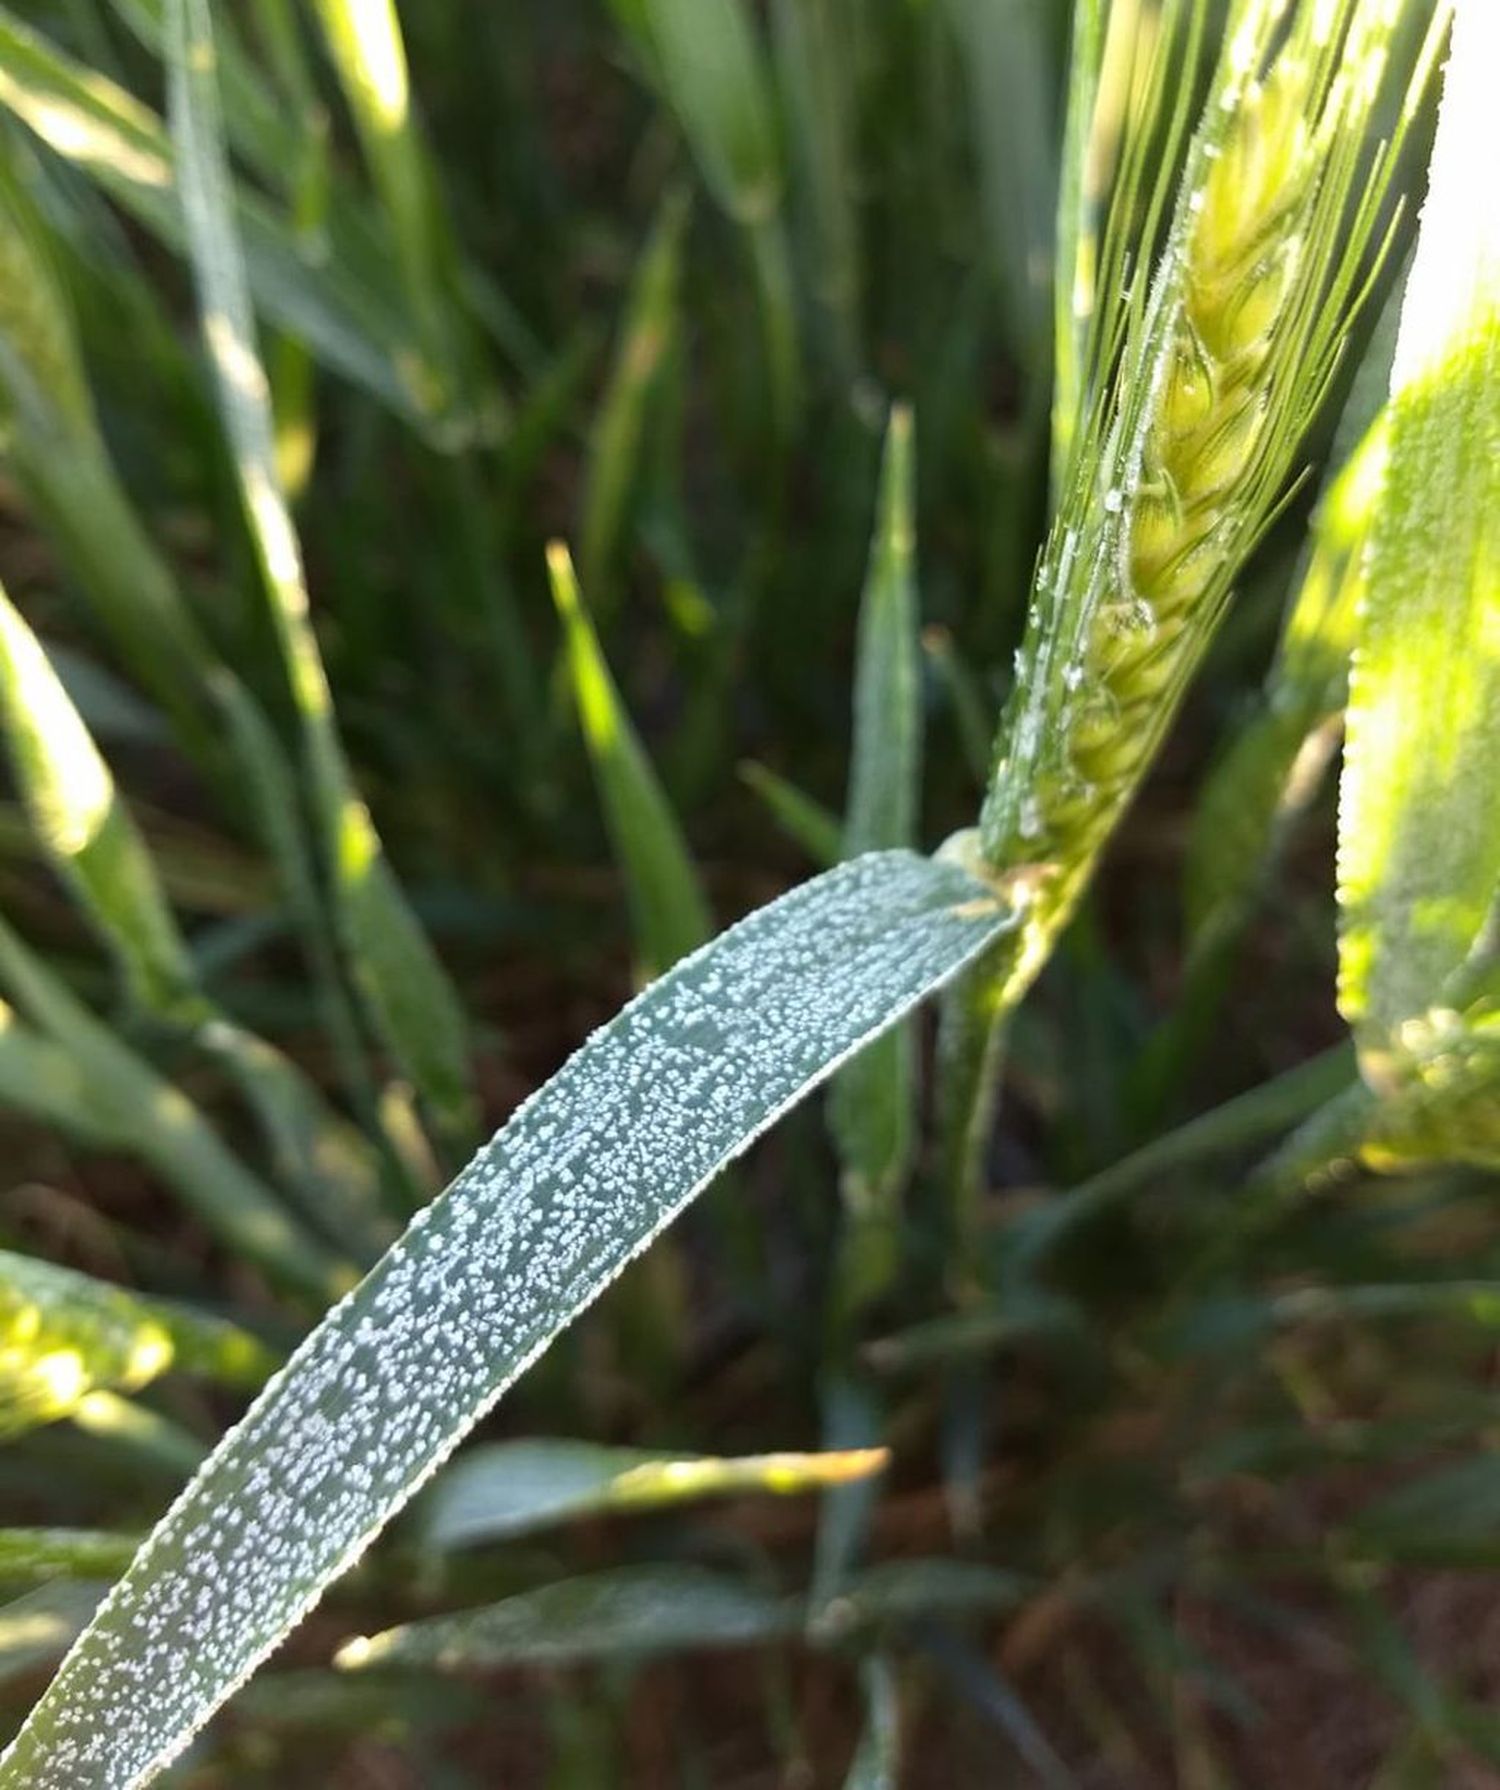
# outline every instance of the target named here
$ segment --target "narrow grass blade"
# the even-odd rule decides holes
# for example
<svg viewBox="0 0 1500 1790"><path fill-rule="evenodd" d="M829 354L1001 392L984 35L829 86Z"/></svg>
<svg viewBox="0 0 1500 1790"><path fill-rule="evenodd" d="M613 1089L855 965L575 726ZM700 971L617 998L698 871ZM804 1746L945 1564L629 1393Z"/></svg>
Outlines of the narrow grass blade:
<svg viewBox="0 0 1500 1790"><path fill-rule="evenodd" d="M186 247L184 216L170 141L158 116L103 76L77 65L18 18L0 10L0 100L63 159L86 170L124 208L172 249ZM425 423L423 362L404 330L398 305L343 264L318 265L268 205L246 193L233 198L237 226L246 241L250 282L258 305L279 325L307 342L326 364L411 420Z"/></svg>
<svg viewBox="0 0 1500 1790"><path fill-rule="evenodd" d="M992 706L975 671L960 654L949 629L935 623L922 629L921 648L944 692L965 763L981 789L988 775L993 721Z"/></svg>
<svg viewBox="0 0 1500 1790"><path fill-rule="evenodd" d="M0 1250L0 1431L9 1434L69 1415L97 1388L133 1393L176 1365L233 1386L258 1387L276 1366L275 1357L250 1334L227 1322L146 1298L50 1263Z"/></svg>
<svg viewBox="0 0 1500 1790"><path fill-rule="evenodd" d="M583 586L597 606L604 602L612 560L618 543L637 466L650 398L678 329L678 292L689 207L687 193L675 188L666 195L633 277L608 383L594 415L582 501L579 552Z"/></svg>
<svg viewBox="0 0 1500 1790"><path fill-rule="evenodd" d="M62 1656L80 1632L84 1630L108 1587L100 1581L60 1582L43 1586L0 1607L0 1687Z"/></svg>
<svg viewBox="0 0 1500 1790"><path fill-rule="evenodd" d="M354 791L333 716L332 699L313 630L300 548L277 476L267 383L259 360L232 207L219 120L211 23L205 0L175 0L169 7L172 52L170 106L191 253L198 284L203 327L246 514L289 683L303 730L307 764L341 931L354 976L388 1045L446 1130L456 1137L469 1130L472 1119L464 1025L456 994L394 880L368 810Z"/></svg>
<svg viewBox="0 0 1500 1790"><path fill-rule="evenodd" d="M229 1019L205 995L149 854L106 765L39 643L0 586L0 721L34 830L47 854L114 955L138 1010L183 1032L223 1064L260 1120L287 1183L303 1192L312 1215L373 1256L390 1238L379 1230L379 1170L358 1132L337 1118L289 1058Z"/></svg>
<svg viewBox="0 0 1500 1790"><path fill-rule="evenodd" d="M442 1473L420 1503L412 1529L421 1546L439 1551L485 1544L587 1516L640 1511L705 1499L748 1494L793 1495L855 1480L882 1470L888 1453L880 1448L809 1454L787 1453L731 1458L675 1455L562 1440L529 1440L484 1446L468 1451Z"/></svg>
<svg viewBox="0 0 1500 1790"><path fill-rule="evenodd" d="M626 1567L548 1585L473 1611L433 1618L344 1643L334 1662L347 1671L391 1666L467 1670L520 1665L553 1666L762 1645L794 1635L801 1624L798 1605L736 1578L692 1565Z"/></svg>
<svg viewBox="0 0 1500 1790"><path fill-rule="evenodd" d="M345 1643L334 1662L348 1671L399 1665L461 1670L523 1664L564 1664L756 1645L803 1636L816 1646L837 1646L862 1633L877 1634L932 1617L984 1614L1013 1607L1022 1595L1021 1582L1004 1573L942 1560L911 1560L873 1569L852 1582L834 1607L810 1619L804 1598L779 1595L723 1574L688 1565L625 1566L551 1584L481 1608L420 1621Z"/></svg>
<svg viewBox="0 0 1500 1790"><path fill-rule="evenodd" d="M670 806L620 700L581 597L566 548L555 542L547 552L552 593L565 630L568 660L577 706L617 856L626 883L638 950L646 976L656 976L703 942L712 930L711 918L695 867Z"/></svg>
<svg viewBox="0 0 1500 1790"><path fill-rule="evenodd" d="M1403 1026L1453 998L1453 986L1478 941L1500 888L1500 808L1491 798L1500 713L1500 581L1500 216L1493 205L1474 205L1473 170L1500 162L1500 122L1484 73L1500 56L1500 13L1482 1L1457 6L1427 200L1403 307L1392 386L1389 458L1374 517L1353 667L1340 810L1340 1005L1356 1032L1366 1073L1377 1082L1399 1072Z"/></svg>
<svg viewBox="0 0 1500 1790"><path fill-rule="evenodd" d="M1014 920L979 883L952 867L893 852L837 868L750 917L654 983L532 1098L363 1283L311 1335L163 1521L0 1763L4 1790L125 1790L168 1761L371 1539L523 1369L726 1164L864 1043L956 973Z"/></svg>
<svg viewBox="0 0 1500 1790"><path fill-rule="evenodd" d="M355 1274L287 1213L280 1199L233 1154L188 1098L160 1076L78 1001L1 918L0 977L51 1043L66 1051L84 1080L98 1130L112 1147L123 1147L149 1164L214 1233L286 1284L326 1301L349 1286Z"/></svg>
<svg viewBox="0 0 1500 1790"><path fill-rule="evenodd" d="M865 1662L861 1670L861 1683L866 1709L865 1722L856 1753L844 1782L843 1790L897 1790L900 1771L899 1691L894 1667L888 1659L876 1654Z"/></svg>
<svg viewBox="0 0 1500 1790"><path fill-rule="evenodd" d="M44 849L71 886L117 958L127 988L143 1011L169 1012L189 996L194 980L192 966L141 836L121 802L108 769L37 640L0 585L0 716L19 789Z"/></svg>
<svg viewBox="0 0 1500 1790"><path fill-rule="evenodd" d="M443 432L455 445L495 408L482 391L466 321L455 301L458 260L440 200L437 180L413 110L405 46L394 0L316 0L316 13L388 221L416 332L435 376L434 389L425 395L428 408L443 420Z"/></svg>
<svg viewBox="0 0 1500 1790"><path fill-rule="evenodd" d="M861 363L861 276L853 45L837 0L773 0L771 11L777 70L789 127L790 146L798 193L806 202L798 209L811 249L811 286L825 319L827 335L841 373L850 378Z"/></svg>
<svg viewBox="0 0 1500 1790"><path fill-rule="evenodd" d="M297 117L287 113L232 29L221 31L219 46L228 138L236 154L244 157L254 171L276 189L293 178L301 152ZM164 63L166 58L165 0L108 0L112 10L134 37Z"/></svg>
<svg viewBox="0 0 1500 1790"><path fill-rule="evenodd" d="M991 259L1014 349L1023 369L1045 385L1057 179L1050 107L1051 82L1042 10L1020 0L948 0L968 84Z"/></svg>
<svg viewBox="0 0 1500 1790"><path fill-rule="evenodd" d="M837 816L797 787L762 764L747 760L738 767L741 778L756 794L784 832L801 846L816 867L825 868L839 861L843 854L843 824Z"/></svg>
<svg viewBox="0 0 1500 1790"><path fill-rule="evenodd" d="M861 605L856 649L853 742L844 842L845 855L910 845L915 838L921 767L921 710L919 620L915 558L915 464L912 414L899 404L890 414L867 579Z"/></svg>
<svg viewBox="0 0 1500 1790"><path fill-rule="evenodd" d="M843 842L846 856L915 843L921 768L922 727L918 597L916 591L914 521L915 487L912 417L905 407L896 407L889 422L868 574L860 611L856 657L851 773ZM857 1307L888 1283L895 1266L896 1214L892 1204L906 1175L913 1149L915 1077L914 1042L909 1028L897 1028L856 1059L837 1078L831 1100L831 1116L853 1228L848 1239L842 1300Z"/></svg>
<svg viewBox="0 0 1500 1790"><path fill-rule="evenodd" d="M4 429L6 454L30 500L56 534L64 556L131 667L168 713L190 750L203 747L201 720L193 711L192 692L206 655L203 641L170 576L144 536L116 480L101 439L79 349L73 315L43 222L11 168L0 158L0 423Z"/></svg>
<svg viewBox="0 0 1500 1790"><path fill-rule="evenodd" d="M76 1141L99 1148L121 1143L121 1137L100 1111L88 1072L69 1049L27 1028L6 1003L0 1002L0 1103L57 1128Z"/></svg>
<svg viewBox="0 0 1500 1790"><path fill-rule="evenodd" d="M756 279L765 337L772 414L777 432L785 438L800 403L801 367L794 297L782 214L784 171L772 82L745 0L640 0L634 10L646 38L663 95L681 125L705 183L715 200L745 231Z"/></svg>
<svg viewBox="0 0 1500 1790"><path fill-rule="evenodd" d="M641 0L639 9L666 98L681 124L708 188L719 205L738 222L753 226L773 216L780 206L783 183L782 156L773 95L764 56L744 0Z"/></svg>
<svg viewBox="0 0 1500 1790"><path fill-rule="evenodd" d="M0 1529L0 1580L9 1583L44 1583L56 1580L112 1580L125 1570L139 1542L139 1537L105 1532L62 1529Z"/></svg>

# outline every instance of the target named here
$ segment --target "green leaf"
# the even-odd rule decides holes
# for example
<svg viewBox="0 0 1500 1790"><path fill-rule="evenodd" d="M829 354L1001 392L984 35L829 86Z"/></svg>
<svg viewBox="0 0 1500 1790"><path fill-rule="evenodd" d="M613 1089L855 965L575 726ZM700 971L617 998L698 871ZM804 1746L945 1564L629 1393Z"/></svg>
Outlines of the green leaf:
<svg viewBox="0 0 1500 1790"><path fill-rule="evenodd" d="M163 1519L0 1763L3 1790L122 1790L167 1761L314 1602L526 1366L725 1165L868 1040L961 970L1015 919L984 886L953 866L892 852L846 864L752 915L649 987L529 1101L350 1296L326 1317Z"/></svg>
<svg viewBox="0 0 1500 1790"><path fill-rule="evenodd" d="M205 995L148 851L116 788L112 776L36 638L0 586L0 724L7 737L20 790L40 842L121 966L127 989L140 1010L185 1032L223 1064L253 1109L273 1146L279 1171L305 1196L311 1212L358 1248L389 1241L378 1220L378 1171L359 1133L333 1114L301 1071L278 1050L231 1021Z"/></svg>
<svg viewBox="0 0 1500 1790"><path fill-rule="evenodd" d="M12 1433L71 1414L97 1388L134 1392L179 1364L231 1386L256 1387L275 1369L275 1357L252 1336L230 1323L148 1299L48 1262L0 1251L0 1433Z"/></svg>
<svg viewBox="0 0 1500 1790"><path fill-rule="evenodd" d="M1023 366L1045 387L1057 181L1051 112L1052 74L1043 11L1025 0L948 0L969 91L989 252L1012 342Z"/></svg>
<svg viewBox="0 0 1500 1790"><path fill-rule="evenodd" d="M186 947L170 911L144 843L118 795L111 775L34 634L0 587L0 715L20 791L40 840L117 957L128 989L144 1011L169 1011L191 992L194 976Z"/></svg>
<svg viewBox="0 0 1500 1790"><path fill-rule="evenodd" d="M897 405L890 415L869 568L860 611L856 651L852 758L843 843L845 856L915 843L922 745L921 680L914 528L915 474L911 412ZM853 1061L836 1080L831 1101L831 1120L844 1172L845 1190L860 1238L849 1242L865 1260L848 1259L853 1282L844 1294L857 1303L886 1282L894 1268L894 1214L890 1205L905 1178L914 1142L914 1044L909 1028L898 1028Z"/></svg>
<svg viewBox="0 0 1500 1790"><path fill-rule="evenodd" d="M496 404L492 394L486 399L483 376L473 357L467 322L455 300L458 283L458 260L428 150L413 110L405 46L394 0L316 0L317 15L382 205L389 220L395 254L416 331L433 374L432 388L423 395L429 410L442 417L444 442L456 446L478 427L491 428Z"/></svg>
<svg viewBox="0 0 1500 1790"><path fill-rule="evenodd" d="M172 249L186 246L185 223L170 141L158 116L102 75L77 65L15 17L0 10L0 99L63 159L87 171L126 210ZM247 247L249 276L257 304L278 324L305 342L326 364L411 420L424 421L422 362L405 331L398 306L349 267L344 258L319 264L271 208L250 194L236 194L231 202Z"/></svg>
<svg viewBox="0 0 1500 1790"><path fill-rule="evenodd" d="M0 1687L61 1657L88 1623L107 1588L98 1581L65 1581L45 1585L0 1607Z"/></svg>
<svg viewBox="0 0 1500 1790"><path fill-rule="evenodd" d="M781 153L773 98L764 56L743 0L642 0L641 9L665 97L680 121L707 185L720 206L741 224L754 225L770 219L779 209L783 179Z"/></svg>
<svg viewBox="0 0 1500 1790"><path fill-rule="evenodd" d="M810 253L812 290L826 318L827 332L841 372L852 375L861 359L861 285L855 102L854 53L838 0L772 0L771 13L777 72L788 122L795 195L805 201L800 209Z"/></svg>
<svg viewBox="0 0 1500 1790"><path fill-rule="evenodd" d="M0 1103L28 1114L90 1146L105 1147L122 1143L122 1134L102 1112L87 1068L72 1051L25 1026L8 1004L0 1000Z"/></svg>
<svg viewBox="0 0 1500 1790"><path fill-rule="evenodd" d="M1387 1549L1403 1558L1454 1559L1500 1554L1500 1455L1486 1451L1469 1459L1437 1469L1381 1495L1365 1506L1351 1526L1354 1538L1365 1548Z"/></svg>
<svg viewBox="0 0 1500 1790"><path fill-rule="evenodd" d="M302 726L307 764L340 926L355 978L390 1049L446 1128L456 1136L470 1130L472 1115L464 1024L457 996L395 882L368 810L354 790L333 715L332 698L314 634L300 548L277 473L268 387L258 353L232 203L219 116L211 22L206 0L174 0L169 7L171 63L170 114L203 328L244 508L287 676Z"/></svg>
<svg viewBox="0 0 1500 1790"><path fill-rule="evenodd" d="M420 1546L440 1551L484 1544L587 1516L645 1510L702 1499L750 1493L790 1495L844 1483L881 1471L889 1456L880 1448L806 1454L784 1453L733 1458L677 1455L564 1440L524 1440L485 1446L468 1451L442 1473L421 1501L412 1526Z"/></svg>
<svg viewBox="0 0 1500 1790"><path fill-rule="evenodd" d="M300 121L286 110L230 28L220 30L220 55L228 132L232 147L269 183L279 188L291 179L304 151ZM166 50L165 0L109 0L121 23L152 53L165 62Z"/></svg>
<svg viewBox="0 0 1500 1790"><path fill-rule="evenodd" d="M391 1666L463 1670L513 1665L559 1665L759 1645L797 1633L801 1611L795 1603L728 1576L690 1565L625 1567L551 1584L476 1610L420 1621L344 1643L334 1662L346 1670Z"/></svg>
<svg viewBox="0 0 1500 1790"><path fill-rule="evenodd" d="M0 1529L0 1581L45 1581L87 1578L107 1581L123 1573L140 1541L138 1537L105 1532L62 1529L10 1529Z"/></svg>
<svg viewBox="0 0 1500 1790"><path fill-rule="evenodd" d="M639 453L650 397L678 329L678 292L689 205L686 191L676 187L668 191L633 276L609 379L591 424L587 470L583 489L579 549L583 585L597 605L605 596L609 567L619 538L633 481L637 478Z"/></svg>
<svg viewBox="0 0 1500 1790"><path fill-rule="evenodd" d="M552 594L565 629L567 654L577 706L618 861L626 882L637 946L647 977L657 975L702 943L712 930L711 916L691 856L659 781L625 711L583 604L566 548L555 542L547 552Z"/></svg>
<svg viewBox="0 0 1500 1790"><path fill-rule="evenodd" d="M98 1020L0 918L0 983L7 984L51 1044L66 1052L83 1084L87 1111L82 1134L138 1155L166 1180L214 1233L286 1283L324 1299L341 1293L353 1279L352 1271L287 1214L279 1198L230 1151L193 1103ZM74 1095L47 1052L29 1048L24 1033L12 1037L8 1010L0 1003L0 1074L10 1073L14 1090L24 1099L36 1095L36 1110L67 1124Z"/></svg>
<svg viewBox="0 0 1500 1790"><path fill-rule="evenodd" d="M817 867L825 868L839 861L843 854L843 825L832 812L787 780L760 763L745 760L739 767L739 776L756 794L785 833L798 844Z"/></svg>
<svg viewBox="0 0 1500 1790"><path fill-rule="evenodd" d="M678 120L708 188L720 207L744 229L755 275L765 340L772 417L777 434L784 440L797 408L801 375L794 290L781 211L784 172L773 88L766 59L745 0L637 0L632 9L647 40L662 94Z"/></svg>
<svg viewBox="0 0 1500 1790"><path fill-rule="evenodd" d="M1362 1068L1376 1085L1400 1078L1406 1024L1450 1003L1500 889L1500 806L1492 798L1500 709L1500 335L1500 215L1494 205L1474 204L1474 169L1500 165L1500 122L1486 76L1500 55L1500 13L1480 0L1457 7L1426 203L1403 306L1392 385L1389 458L1375 510L1351 681L1339 833L1340 1003L1361 1048Z"/></svg>
<svg viewBox="0 0 1500 1790"><path fill-rule="evenodd" d="M895 1671L889 1660L877 1655L866 1661L861 1669L861 1683L866 1709L865 1724L856 1753L844 1782L843 1790L897 1790L900 1767L899 1693Z"/></svg>
<svg viewBox="0 0 1500 1790"><path fill-rule="evenodd" d="M629 1565L551 1584L482 1607L419 1621L345 1643L334 1662L345 1670L392 1666L462 1670L522 1664L564 1664L753 1645L799 1637L816 1646L842 1645L858 1633L881 1632L914 1620L981 1614L1014 1607L1024 1595L1024 1583L1010 1574L946 1560L912 1560L879 1566L851 1581L843 1594L812 1617L803 1598L779 1595L716 1572L689 1565Z"/></svg>

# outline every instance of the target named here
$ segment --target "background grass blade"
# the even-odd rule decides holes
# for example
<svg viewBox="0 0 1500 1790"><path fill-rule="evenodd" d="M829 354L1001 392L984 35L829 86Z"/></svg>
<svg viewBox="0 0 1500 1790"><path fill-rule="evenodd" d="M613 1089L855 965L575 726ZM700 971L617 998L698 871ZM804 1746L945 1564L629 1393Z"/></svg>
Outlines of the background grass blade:
<svg viewBox="0 0 1500 1790"><path fill-rule="evenodd" d="M796 1633L801 1620L797 1605L742 1580L695 1566L631 1566L544 1586L480 1609L426 1620L344 1643L335 1660L343 1669L434 1667L445 1670L489 1669L517 1665L550 1666L653 1657L702 1649L758 1646Z"/></svg>
<svg viewBox="0 0 1500 1790"><path fill-rule="evenodd" d="M124 1790L170 1759L529 1362L724 1165L852 1052L969 962L1012 918L959 870L895 852L855 860L773 903L658 980L536 1094L354 1293L328 1316L168 1514L0 1763L0 1786L45 1790ZM226 1581L242 1588L232 1608L220 1595Z"/></svg>
<svg viewBox="0 0 1500 1790"><path fill-rule="evenodd" d="M678 325L678 296L689 205L687 193L674 187L664 199L632 280L608 382L595 415L591 433L579 534L579 562L583 586L596 608L606 602L611 562L620 537L632 484L638 476L641 444L649 403L664 361L671 351Z"/></svg>
<svg viewBox="0 0 1500 1790"><path fill-rule="evenodd" d="M970 93L986 225L994 274L1007 326L1020 360L1044 393L1047 385L1050 292L1052 287L1052 225L1058 199L1044 10L1021 0L948 0Z"/></svg>
<svg viewBox="0 0 1500 1790"><path fill-rule="evenodd" d="M740 777L756 794L785 833L799 844L816 868L828 868L843 856L843 824L838 816L784 778L758 762L746 761L739 766Z"/></svg>
<svg viewBox="0 0 1500 1790"><path fill-rule="evenodd" d="M922 743L920 626L915 567L915 475L912 414L900 406L891 411L856 646L853 737L843 845L845 855L912 845L916 838ZM914 1141L915 1059L911 1028L897 1028L849 1064L836 1081L829 1106L851 1225L842 1298L857 1305L887 1284L895 1264L896 1214L893 1204L908 1170Z"/></svg>
<svg viewBox="0 0 1500 1790"><path fill-rule="evenodd" d="M97 72L80 67L19 19L0 10L0 99L63 159L85 169L124 208L172 248L186 248L185 225L170 140L160 120L149 108ZM249 194L234 198L237 225L247 244L249 275L257 304L282 327L307 342L329 366L414 422L426 421L421 355L402 324L399 305L341 262L320 266L271 208Z"/></svg>
<svg viewBox="0 0 1500 1790"><path fill-rule="evenodd" d="M158 879L155 866L100 754L36 638L0 587L0 718L32 825L48 857L114 954L127 991L141 1013L187 1035L224 1065L263 1126L279 1171L302 1196L312 1216L350 1249L372 1256L390 1239L382 1224L378 1165L358 1131L334 1115L310 1082L285 1054L239 1026L203 993L194 963Z"/></svg>
<svg viewBox="0 0 1500 1790"><path fill-rule="evenodd" d="M436 177L413 108L405 46L394 0L317 0L317 15L391 229L397 259L418 335L436 379L426 402L455 442L483 422L486 403L465 320L455 303L457 258L440 201Z"/></svg>
<svg viewBox="0 0 1500 1790"><path fill-rule="evenodd" d="M565 648L577 706L617 859L624 875L642 971L650 979L699 946L712 932L711 916L692 859L667 799L623 707L582 600L566 548L556 542L548 549L548 567L553 597L565 630Z"/></svg>
<svg viewBox="0 0 1500 1790"><path fill-rule="evenodd" d="M102 1532L56 1529L28 1529L0 1528L0 1580L10 1583L45 1583L50 1581L79 1579L110 1580L125 1570L139 1542L139 1537Z"/></svg>
<svg viewBox="0 0 1500 1790"><path fill-rule="evenodd" d="M170 911L141 835L121 802L108 769L37 640L0 585L0 713L18 785L36 831L51 860L73 888L117 958L125 984L142 1011L169 1013L190 997L195 978L186 947Z"/></svg>
<svg viewBox="0 0 1500 1790"><path fill-rule="evenodd" d="M123 1147L150 1165L216 1234L286 1284L326 1301L350 1285L354 1271L286 1212L283 1201L233 1154L194 1104L97 1019L0 918L0 978L49 1041L66 1051L84 1082L91 1111L87 1123L113 1147ZM31 1053L30 1068L45 1071L46 1061ZM44 1086L41 1097L47 1099L54 1087Z"/></svg>
<svg viewBox="0 0 1500 1790"><path fill-rule="evenodd" d="M278 481L268 389L259 359L230 200L215 84L212 31L206 0L177 0L169 9L172 54L171 113L191 252L198 283L204 333L244 506L289 683L303 729L307 763L338 917L353 972L385 1041L445 1129L457 1139L472 1127L472 1111L463 1021L455 993L394 880L368 810L354 790L334 720L331 696L312 626L300 548Z"/></svg>
<svg viewBox="0 0 1500 1790"><path fill-rule="evenodd" d="M67 1048L25 1026L8 1004L0 1001L0 1101L17 1112L26 1113L83 1144L100 1148L122 1143L123 1135L100 1110L88 1070Z"/></svg>
<svg viewBox="0 0 1500 1790"><path fill-rule="evenodd" d="M412 1531L422 1547L441 1551L484 1544L586 1516L643 1511L697 1500L746 1494L796 1495L880 1472L889 1457L883 1449L777 1454L732 1458L675 1454L563 1440L527 1440L474 1447L443 1471L418 1504Z"/></svg>
<svg viewBox="0 0 1500 1790"><path fill-rule="evenodd" d="M773 87L764 51L744 0L641 0L632 9L645 33L663 94L679 121L710 194L745 233L755 273L764 334L773 426L783 437L790 431L800 404L802 378L795 301L782 209L784 168Z"/></svg>
<svg viewBox="0 0 1500 1790"><path fill-rule="evenodd" d="M1482 4L1458 7L1427 200L1403 307L1392 385L1389 457L1375 510L1352 674L1340 816L1340 1003L1359 1040L1365 1072L1379 1081L1401 1051L1401 1027L1446 1000L1476 944L1500 889L1500 807L1479 795L1492 787L1500 712L1500 584L1500 224L1493 207L1474 206L1471 173L1500 157L1500 126L1480 72L1500 55L1500 15Z"/></svg>
<svg viewBox="0 0 1500 1790"><path fill-rule="evenodd" d="M232 1387L256 1388L276 1366L276 1356L249 1333L225 1321L141 1297L72 1270L0 1250L0 1430L8 1434L70 1414L97 1388L134 1393L175 1366Z"/></svg>
<svg viewBox="0 0 1500 1790"><path fill-rule="evenodd" d="M798 215L811 244L812 290L825 322L825 331L837 368L846 378L854 376L862 361L860 230L853 107L857 52L850 21L836 0L773 0L771 15L777 71L787 120L791 159L799 175L805 203Z"/></svg>
<svg viewBox="0 0 1500 1790"><path fill-rule="evenodd" d="M900 1763L899 1693L895 1670L888 1659L876 1654L863 1663L861 1681L866 1710L865 1725L842 1790L896 1790L899 1781Z"/></svg>

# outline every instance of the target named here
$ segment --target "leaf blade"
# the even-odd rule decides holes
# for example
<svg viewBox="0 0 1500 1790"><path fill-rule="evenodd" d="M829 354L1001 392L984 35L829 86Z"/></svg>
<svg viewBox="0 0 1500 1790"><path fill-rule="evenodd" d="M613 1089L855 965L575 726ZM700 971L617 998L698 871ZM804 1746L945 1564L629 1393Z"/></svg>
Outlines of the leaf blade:
<svg viewBox="0 0 1500 1790"><path fill-rule="evenodd" d="M1434 150L1431 183L1403 308L1392 387L1389 459L1372 527L1367 578L1353 663L1339 826L1340 1006L1356 1032L1366 1073L1381 1080L1403 1025L1444 1002L1481 933L1500 886L1500 809L1490 798L1496 715L1500 713L1500 585L1494 568L1500 561L1500 223L1491 207L1473 205L1472 171L1500 158L1500 125L1482 75L1500 53L1500 15L1484 5L1459 5Z"/></svg>
<svg viewBox="0 0 1500 1790"><path fill-rule="evenodd" d="M112 1790L139 1783L178 1750L548 1342L732 1159L848 1056L973 960L1016 916L956 867L893 852L844 865L758 911L648 988L531 1099L354 1293L322 1322L166 1516L0 1762L0 1787ZM221 1595L226 1582L242 1586L232 1608Z"/></svg>

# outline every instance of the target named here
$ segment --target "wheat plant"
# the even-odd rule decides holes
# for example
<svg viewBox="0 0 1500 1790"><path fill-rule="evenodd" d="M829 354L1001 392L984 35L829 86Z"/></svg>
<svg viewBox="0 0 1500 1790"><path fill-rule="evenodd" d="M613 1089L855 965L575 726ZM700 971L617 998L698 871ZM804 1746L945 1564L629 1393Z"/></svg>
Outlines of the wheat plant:
<svg viewBox="0 0 1500 1790"><path fill-rule="evenodd" d="M1493 1715L1405 1634L1395 1569L1493 1558L1493 1402L1479 1366L1500 1307L1500 850L1490 772L1500 554L1500 255L1466 184L1500 152L1486 72L1500 56L1490 0L1080 0L883 8L862 0L566 0L558 9L398 9L393 0L76 0L0 15L0 1099L15 1183L0 1197L0 1787L94 1790L337 1780L372 1757L420 1783L1265 1781L1221 1632L1317 1631L1390 1692L1392 1733L1361 1734L1360 1782L1453 1782L1500 1755ZM669 1659L696 1692L655 1695L649 1662ZM1296 1743L1293 1703L1268 1718L1274 1757ZM663 1709L669 1734L642 1755L637 1712Z"/></svg>

